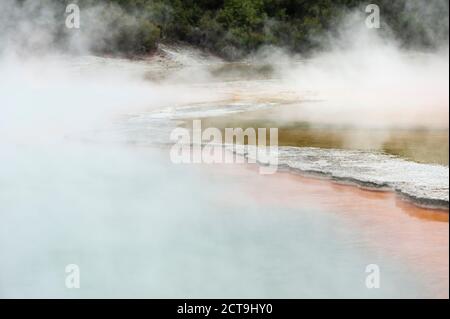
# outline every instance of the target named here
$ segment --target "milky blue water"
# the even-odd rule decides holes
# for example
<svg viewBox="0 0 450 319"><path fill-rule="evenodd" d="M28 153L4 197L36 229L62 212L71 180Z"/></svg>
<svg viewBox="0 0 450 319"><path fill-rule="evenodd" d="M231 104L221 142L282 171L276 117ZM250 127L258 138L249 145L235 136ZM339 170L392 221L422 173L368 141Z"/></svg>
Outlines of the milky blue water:
<svg viewBox="0 0 450 319"><path fill-rule="evenodd" d="M196 298L231 297L235 298L396 297L428 297L427 291L408 266L367 248L360 233L329 212L300 203L293 210L260 203L244 195L229 196L235 182L232 176L211 179L201 166L177 166L168 162L166 150L110 145L67 143L42 146L28 146L2 147L0 171L0 297L59 297L63 298L86 297L163 297ZM367 264L379 264L381 269L381 288L369 289L365 285ZM80 289L68 289L65 285L67 264L77 264L80 270Z"/></svg>

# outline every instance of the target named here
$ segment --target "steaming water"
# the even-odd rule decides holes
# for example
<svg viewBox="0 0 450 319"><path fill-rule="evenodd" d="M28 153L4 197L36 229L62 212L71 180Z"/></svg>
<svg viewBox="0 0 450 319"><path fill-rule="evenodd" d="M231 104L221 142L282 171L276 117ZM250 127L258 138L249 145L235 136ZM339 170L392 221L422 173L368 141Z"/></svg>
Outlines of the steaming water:
<svg viewBox="0 0 450 319"><path fill-rule="evenodd" d="M254 103L234 102L236 103L216 104L212 107L210 103L203 105L192 105L170 109L162 110L158 112L153 112L149 114L140 115L139 120L144 121L157 118L174 120L179 119L183 119L183 120L191 118L193 119L205 117L220 116L244 112L268 109L277 104L274 103Z"/></svg>
<svg viewBox="0 0 450 319"><path fill-rule="evenodd" d="M400 260L370 249L360 231L319 206L300 204L295 209L262 203L238 192L235 177L224 174L220 179L211 177L203 166L178 166L170 163L167 149L148 147L153 144L167 143L168 133L182 118L216 115L272 107L270 103L200 104L191 101L186 106L140 113L122 110L125 116L106 129L94 129L95 125L75 129L97 106L82 108L69 119L57 112L49 123L40 117L37 124L28 118L49 110L46 103L62 105L64 99L39 101L35 96L42 98L40 87L13 78L2 81L6 103L2 105L4 132L16 133L13 124L31 124L24 139L1 139L0 170L0 297L210 297L374 297L431 297L429 279L411 270ZM329 150L287 148L279 150L283 163L292 167L380 184L434 199L448 199L448 185L443 185L443 178L448 176L448 168L414 164L383 155ZM101 106L127 102L127 96L115 95L121 88L133 96L132 103L146 97L147 88L115 86L111 89L101 90L94 101ZM373 263L382 265L382 285L380 289L366 289L366 266ZM78 264L81 272L81 289L65 288L65 267L69 264ZM48 126L57 128L45 143L34 141ZM80 105L80 99L65 105L65 112ZM76 88L76 93L83 95L91 91L82 86ZM63 86L57 86L69 95L71 91ZM71 127L68 135L60 128ZM147 102L156 99L153 94Z"/></svg>
<svg viewBox="0 0 450 319"><path fill-rule="evenodd" d="M374 151L361 151L337 149L304 148L296 147L279 147L277 155L279 167L306 174L317 174L341 181L352 182L363 186L382 189L390 189L420 205L448 209L449 197L449 166L418 163ZM174 108L171 108L135 115L120 125L128 141L144 143L153 143L170 144L167 138L173 128L183 120L226 115L250 111L268 109L276 107L277 103L234 102L225 104L197 104ZM240 147L226 146L229 150L248 157L253 152L249 152L249 147Z"/></svg>
<svg viewBox="0 0 450 319"><path fill-rule="evenodd" d="M302 205L295 209L281 208L275 205L262 205L232 191L235 185L232 179L225 176L219 181L209 179L201 167L188 169L167 163L167 159L160 152L146 148L65 143L47 148L20 147L2 149L0 208L2 222L0 227L0 296L5 297L291 297L411 297L428 296L428 290L412 273L404 272L405 265L365 248L362 234L326 211ZM365 287L365 266L371 263L380 263L383 268L383 285L381 289L370 290ZM68 264L77 264L81 270L81 289L66 290L64 268Z"/></svg>

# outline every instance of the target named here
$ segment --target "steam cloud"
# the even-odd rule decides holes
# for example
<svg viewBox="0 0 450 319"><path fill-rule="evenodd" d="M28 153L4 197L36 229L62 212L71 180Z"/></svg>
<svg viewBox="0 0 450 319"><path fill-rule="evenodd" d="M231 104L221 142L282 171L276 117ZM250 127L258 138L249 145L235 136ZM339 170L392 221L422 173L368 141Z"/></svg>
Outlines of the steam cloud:
<svg viewBox="0 0 450 319"><path fill-rule="evenodd" d="M80 260L96 275L95 280L120 284L110 267L117 264L116 272L129 273L128 257L120 258L111 253L114 249L140 256L150 247L132 245L146 241L152 244L158 260L140 268L141 273L151 272L156 280L143 280L157 292L180 296L189 290L174 293L168 283L179 260L162 248L167 242L184 248L188 244L176 242L181 222L189 226L182 233L188 243L211 238L208 232L218 228L216 218L201 213L214 211L219 205L210 204L210 198L223 196L227 186L211 187L210 183L167 164L162 153L119 146L95 145L66 139L98 129L108 129L120 116L170 106L202 102L215 102L234 96L233 87L217 90L213 86L192 84L219 80L209 71L210 63L198 64L196 72L181 70L159 82L146 80L146 73L155 71L152 66L142 62L91 56L91 48L106 46L112 34L110 17L122 14L116 6L98 5L82 9L82 29L66 38L64 4L56 5L54 1L24 1L2 0L0 15L0 216L0 296L60 296L69 292L59 290L59 272L66 264ZM448 127L448 41L432 52L419 53L401 48L393 38L382 38L375 31L366 29L361 15L351 13L339 36L326 39L328 50L314 55L306 60L280 49L267 48L253 56L253 62L272 65L284 91L292 91L299 101L298 114L289 113L279 121L303 120L360 126L401 126ZM203 268L190 254L184 253L184 259L200 278L204 278ZM253 224L258 218L250 216L237 236L254 232ZM270 86L252 85L250 80L248 89L257 96L271 90ZM309 104L303 101L311 92L322 102ZM338 277L327 268L319 270L331 281ZM261 213L258 208L237 199L243 203L246 211ZM217 241L226 240L228 233L217 231ZM245 256L250 260L257 247L250 246ZM256 259L266 263L264 252L255 252ZM274 236L285 233L285 224L280 225ZM179 275L195 283L208 281ZM307 216L315 226L317 215L311 214ZM157 263L167 259L169 267L165 268ZM211 278L217 274L216 270L206 269ZM295 229L287 240L295 237L299 230ZM316 256L306 258L300 257L306 260L321 260ZM116 240L118 232L124 236L120 241ZM144 296L146 291L137 291L138 296ZM275 215L268 219L280 221ZM296 245L289 251L298 252ZM211 63L222 63L213 58ZM308 222L303 229L308 232ZM194 223L201 220L201 227ZM232 261L228 268L236 266Z"/></svg>

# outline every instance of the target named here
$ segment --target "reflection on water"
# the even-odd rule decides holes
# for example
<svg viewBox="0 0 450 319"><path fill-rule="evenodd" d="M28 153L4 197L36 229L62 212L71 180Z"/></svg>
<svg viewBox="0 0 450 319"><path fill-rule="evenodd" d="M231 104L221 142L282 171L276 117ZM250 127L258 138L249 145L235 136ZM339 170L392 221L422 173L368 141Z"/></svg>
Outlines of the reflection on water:
<svg viewBox="0 0 450 319"><path fill-rule="evenodd" d="M286 102L269 109L251 110L236 115L232 114L223 114L219 117L204 115L203 122L205 126L217 127L221 129L228 127L240 127L244 129L250 127L279 127L279 145L302 147L339 148L358 150L378 150L416 162L438 164L448 166L449 160L449 138L448 129L424 128L419 127L405 128L386 127L376 128L366 128L349 125L333 125L303 121L296 121L291 119L300 118L306 101L302 101L295 103ZM320 108L321 104L317 100L312 107ZM310 100L307 104L313 104Z"/></svg>
<svg viewBox="0 0 450 319"><path fill-rule="evenodd" d="M307 200L300 202L289 199L286 206L280 195L293 194L290 186L270 180L261 185L262 177L238 168L211 170L201 166L176 166L167 162L167 151L128 147L70 144L47 147L27 147L6 149L1 155L0 208L1 219L0 238L0 297L291 297L433 297L429 278L418 273L404 259L376 247L384 244L371 242L376 238L364 232L374 229L357 227L338 213L345 207L317 205L306 184L297 184L296 194L304 194ZM81 289L66 290L64 268L68 264L78 264L81 271ZM377 263L381 269L381 289L367 289L365 285L365 266ZM274 201L263 201L258 195Z"/></svg>
<svg viewBox="0 0 450 319"><path fill-rule="evenodd" d="M139 80L143 72L155 72L140 65L131 70L128 62L89 58L73 65L69 63L70 74L52 75L50 71L63 70L59 65L49 69L43 61L8 66L1 80L4 100L0 122L0 239L0 297L235 297L444 297L448 297L448 222L416 218L416 212L400 206L394 194L369 192L328 182L284 174L263 177L244 167L177 166L170 163L167 149L149 147L166 143L171 129L186 117L213 116L263 110L309 97L307 90L291 92L284 84L263 80L251 81L209 82L209 75L191 85L192 70L187 69L178 79L183 85L170 77L159 86ZM81 289L70 290L65 287L65 267L69 264L79 265L81 273ZM381 271L381 289L367 289L365 284L367 264L378 264ZM97 66L106 62L107 73ZM156 73L168 71L164 64ZM128 70L132 73L128 77L119 70Z"/></svg>

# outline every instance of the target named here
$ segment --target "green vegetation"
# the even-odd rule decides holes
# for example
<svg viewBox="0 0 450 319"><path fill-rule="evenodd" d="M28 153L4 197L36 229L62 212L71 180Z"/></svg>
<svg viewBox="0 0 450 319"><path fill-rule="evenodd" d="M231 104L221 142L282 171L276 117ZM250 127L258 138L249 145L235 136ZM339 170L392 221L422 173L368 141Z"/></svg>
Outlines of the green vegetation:
<svg viewBox="0 0 450 319"><path fill-rule="evenodd" d="M241 57L264 45L273 45L297 52L307 53L315 49L320 49L326 42L327 35L339 32L338 26L343 16L351 10L358 10L364 14L364 7L371 2L358 0L171 0L106 0L101 2L107 6L102 12L108 25L107 30L112 30L109 36L97 42L96 49L111 52L141 54L153 51L158 42L182 41L204 48L227 58L233 59ZM403 45L425 48L434 46L437 42L448 41L448 0L431 0L425 5L423 0L379 0L375 2L380 6L382 26L380 32L388 33L399 39ZM85 0L77 1L82 8L97 5L99 1Z"/></svg>

